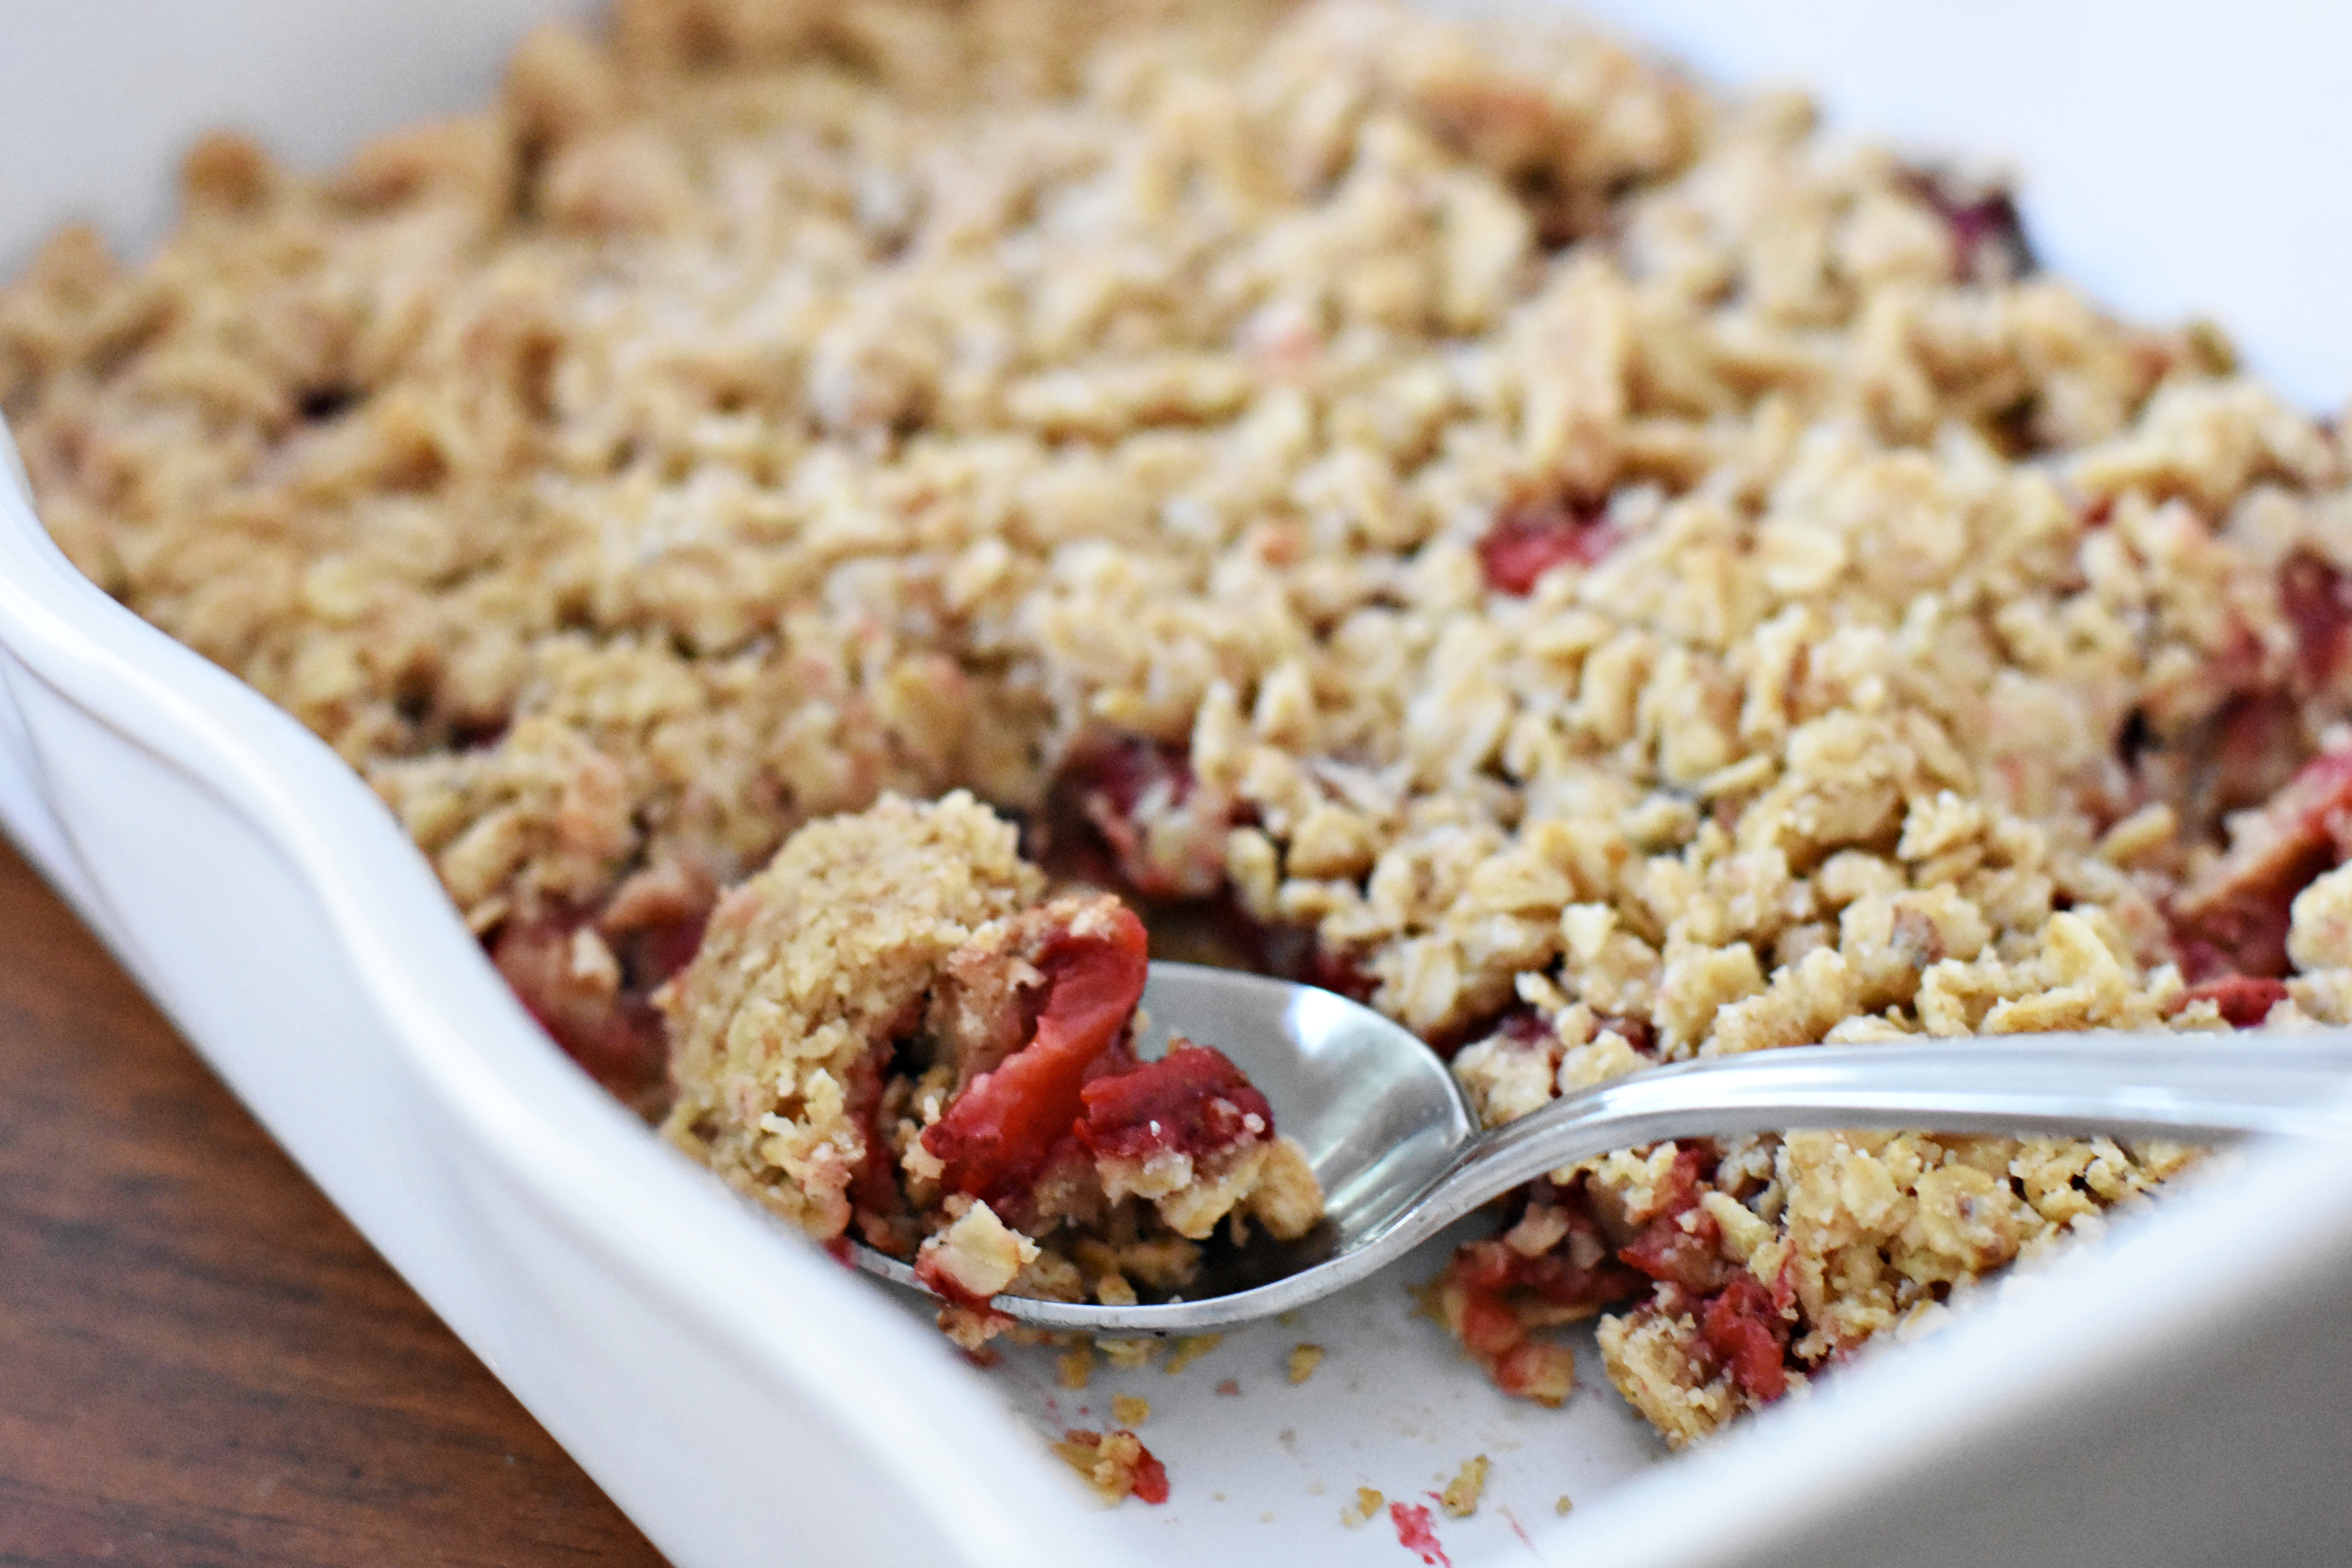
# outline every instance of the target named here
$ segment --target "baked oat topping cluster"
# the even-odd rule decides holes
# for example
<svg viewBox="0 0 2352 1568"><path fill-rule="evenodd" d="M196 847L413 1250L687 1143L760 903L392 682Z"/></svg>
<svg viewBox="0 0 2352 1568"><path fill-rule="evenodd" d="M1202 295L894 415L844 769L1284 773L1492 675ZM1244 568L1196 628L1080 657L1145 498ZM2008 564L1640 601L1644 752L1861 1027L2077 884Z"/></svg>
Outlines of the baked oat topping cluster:
<svg viewBox="0 0 2352 1568"><path fill-rule="evenodd" d="M2123 324L2032 266L2001 199L1815 132L1793 98L1726 101L1574 27L1454 26L1385 3L621 0L603 36L553 25L527 39L490 109L381 140L325 179L289 173L232 136L190 154L184 221L149 263L127 268L71 229L0 296L0 392L53 533L96 582L300 716L372 780L527 1001L593 1071L650 1103L677 1048L675 1135L821 1231L857 1207L853 1156L822 1144L896 984L1044 898L1001 837L962 852L912 829L918 946L871 953L835 933L836 1012L792 1002L829 913L794 830L877 801L969 791L1036 826L1079 822L1132 891L1228 903L1265 942L1445 1047L1490 1121L1650 1062L1829 1040L2084 1028L2294 1027L2352 1018L2351 756L2336 730L2352 697L2352 502L2338 438L2236 372L2215 333ZM1552 1174L1432 1288L1432 1308L1507 1388L1564 1398L1570 1362L1546 1328L1597 1313L1612 1380L1675 1443L1708 1431L2178 1171L2189 1151L2090 1141L1811 1134L1633 1151ZM714 957L788 908L752 977ZM783 1099L737 1098L746 1061L798 1070ZM956 1268L1000 1269L1006 1243L976 1220Z"/></svg>
<svg viewBox="0 0 2352 1568"><path fill-rule="evenodd" d="M1283 1241L1300 1238L1321 1218L1321 1191L1301 1149L1276 1132L1267 1102L1215 1047L1180 1041L1157 1061L1139 1062L1129 1039L1147 971L1145 934L1134 913L1107 893L1045 898L1043 874L1018 858L1014 828L961 791L925 806L887 796L868 810L812 823L790 837L767 867L718 900L693 958L655 997L668 1020L674 1099L663 1129L680 1147L822 1242L857 1239L914 1263L916 1275L948 1302L941 1324L971 1350L1012 1322L988 1305L1000 1293L1123 1305L1193 1284L1204 1243L1223 1222L1238 1242L1258 1225Z"/></svg>

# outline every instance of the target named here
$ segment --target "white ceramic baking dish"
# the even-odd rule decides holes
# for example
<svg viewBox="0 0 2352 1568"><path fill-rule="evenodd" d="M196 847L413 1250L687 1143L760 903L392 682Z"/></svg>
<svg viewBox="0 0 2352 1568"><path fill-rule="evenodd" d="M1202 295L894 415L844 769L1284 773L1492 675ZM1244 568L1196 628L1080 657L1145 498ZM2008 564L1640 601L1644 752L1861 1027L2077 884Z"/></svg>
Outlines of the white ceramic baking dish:
<svg viewBox="0 0 2352 1568"><path fill-rule="evenodd" d="M687 1568L776 1563L1408 1563L1385 1522L1343 1530L1339 1512L1359 1484L1412 1500L1482 1451L1496 1466L1486 1508L1438 1530L1454 1563L1609 1564L2201 1563L2249 1553L2285 1562L2338 1561L2351 1535L2352 1149L2263 1149L1996 1298L1934 1339L1875 1357L1705 1449L1670 1461L1599 1382L1559 1414L1502 1401L1385 1280L1290 1323L1239 1333L1181 1377L1131 1373L1064 1394L1034 1358L975 1374L905 1309L753 1213L666 1150L571 1068L509 997L387 813L335 756L251 691L122 611L76 574L43 535L16 479L0 471L0 820L321 1186L662 1548ZM69 205L100 211L133 237L152 221L173 146L216 119L256 124L300 157L326 157L362 132L479 97L533 0L425 0L398 8L230 0L196 9L163 0L15 0L0 21L0 254L11 264ZM1165 1508L1098 1509L1035 1440L1036 1425L1103 1425L1111 1388L1152 1396L1145 1436L1170 1464L1176 1495ZM1921 76L1917 46L1822 2L1780 30L1724 18L1718 69L1787 68L1811 26L1831 85L1848 69ZM1329 1345L1327 1365L1303 1388L1281 1381L1281 1352L1301 1339ZM2131 249L2127 229L2066 241L2093 274ZM2305 339L2254 345L2315 399ZM2352 379L2352 309L2328 300L2327 329ZM1979 143L2030 162L2034 148L1991 117ZM1969 132L1931 114L1895 132ZM2022 7L1991 7L1989 25L2023 26ZM2302 148L2310 171L2340 139ZM2276 292L2251 265L2237 286Z"/></svg>

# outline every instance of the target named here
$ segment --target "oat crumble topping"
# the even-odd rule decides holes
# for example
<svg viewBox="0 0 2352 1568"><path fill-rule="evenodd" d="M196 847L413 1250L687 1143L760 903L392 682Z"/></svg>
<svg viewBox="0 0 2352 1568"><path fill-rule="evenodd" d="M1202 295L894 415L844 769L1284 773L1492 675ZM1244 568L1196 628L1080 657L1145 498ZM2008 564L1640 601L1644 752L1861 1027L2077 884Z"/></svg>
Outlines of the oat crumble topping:
<svg viewBox="0 0 2352 1568"><path fill-rule="evenodd" d="M1725 100L1574 26L1464 28L1378 2L620 0L604 33L554 23L524 42L490 108L384 138L320 179L215 135L188 156L184 223L139 267L71 228L0 293L0 392L50 531L93 581L299 715L369 778L550 1031L683 1145L815 1235L845 1233L882 1096L900 1173L936 1181L920 1070L880 1082L875 1050L916 1019L983 1054L988 1012L950 1015L1059 903L985 800L1156 900L1219 900L1268 962L1359 993L1446 1051L1490 1123L1655 1061L1906 1034L2306 1026L2352 1020L2351 506L2338 437L2235 371L2218 333L2125 324L2036 269L2002 199L1817 133L1795 98ZM1432 1310L1506 1389L1556 1404L1574 1382L1552 1325L1598 1314L1608 1375L1672 1443L1696 1439L2004 1266L2084 1234L2195 1157L2159 1142L1816 1133L1622 1152L1538 1182L1431 1289ZM968 1193L960 1210L866 1208L971 1291L1030 1272L1079 1289L1177 1268L1201 1216L1168 1211L1088 1266ZM1162 1487L1132 1434L1073 1434L1064 1450L1108 1491ZM1130 1215L1202 1184L1137 1163L1107 1178Z"/></svg>

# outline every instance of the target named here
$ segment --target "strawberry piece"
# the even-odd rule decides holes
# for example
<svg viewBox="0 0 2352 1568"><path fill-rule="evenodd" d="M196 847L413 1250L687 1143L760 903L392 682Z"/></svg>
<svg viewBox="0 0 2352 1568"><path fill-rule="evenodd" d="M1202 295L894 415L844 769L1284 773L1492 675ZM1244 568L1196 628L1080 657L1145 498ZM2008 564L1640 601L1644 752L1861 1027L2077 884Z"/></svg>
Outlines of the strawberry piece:
<svg viewBox="0 0 2352 1568"><path fill-rule="evenodd" d="M2323 754L2300 770L2252 822L2238 829L2230 853L2175 901L2171 915L2184 969L2195 982L2236 975L2260 979L2284 976L2290 967L2285 947L2294 898L2315 878L2343 862L2352 839L2352 752Z"/></svg>
<svg viewBox="0 0 2352 1568"><path fill-rule="evenodd" d="M661 1017L641 994L592 983L576 971L573 956L576 934L588 925L583 916L509 921L489 942L489 957L511 991L541 1026L574 1061L615 1097L633 1103L656 1091L666 1073L667 1038Z"/></svg>
<svg viewBox="0 0 2352 1568"><path fill-rule="evenodd" d="M1719 1287L1727 1266L1717 1251L1721 1232L1712 1217L1701 1212L1688 1230L1677 1215L1663 1215L1652 1221L1635 1239L1618 1251L1619 1258L1655 1280L1675 1285L1700 1296Z"/></svg>
<svg viewBox="0 0 2352 1568"><path fill-rule="evenodd" d="M1785 1348L1790 1328L1774 1306L1770 1292L1750 1275L1741 1271L1707 1305L1699 1321L1702 1339L1728 1366L1737 1384L1753 1398L1766 1403L1779 1398L1786 1392Z"/></svg>
<svg viewBox="0 0 2352 1568"><path fill-rule="evenodd" d="M1181 1041L1164 1057L1116 1076L1095 1078L1081 1088L1086 1118L1077 1126L1078 1137L1094 1155L1141 1162L1165 1151L1193 1156L1272 1136L1273 1116L1267 1102L1229 1059L1213 1048Z"/></svg>
<svg viewBox="0 0 2352 1568"><path fill-rule="evenodd" d="M1485 577L1493 590L1515 596L1527 596L1545 572L1569 562L1590 567L1604 557L1617 542L1617 531L1607 524L1599 507L1576 507L1558 501L1506 508L1476 545Z"/></svg>
<svg viewBox="0 0 2352 1568"><path fill-rule="evenodd" d="M2352 586L2340 572L2307 552L2298 552L2289 557L2278 574L2282 609L2296 631L2298 665L2303 675L2315 687L2325 689L2345 669L2347 655L2352 655Z"/></svg>
<svg viewBox="0 0 2352 1568"><path fill-rule="evenodd" d="M991 1071L980 1074L922 1138L924 1147L946 1165L945 1184L955 1192L989 1200L1024 1186L1080 1118L1087 1069L1122 1036L1140 999L1148 967L1146 934L1135 914L1121 906L1103 931L1061 932L1048 941L1035 962L1045 977L1045 997L1029 1041Z"/></svg>
<svg viewBox="0 0 2352 1568"><path fill-rule="evenodd" d="M2230 973L2194 985L2187 994L2187 1002L2212 1001L2223 1019L2238 1029L2261 1026L2273 1007L2288 994L2286 985L2278 979Z"/></svg>
<svg viewBox="0 0 2352 1568"><path fill-rule="evenodd" d="M1131 1494L1149 1505L1164 1505L1170 1494L1170 1486L1164 1464L1138 1440L1131 1482ZM1125 1433L1130 1438L1133 1433Z"/></svg>

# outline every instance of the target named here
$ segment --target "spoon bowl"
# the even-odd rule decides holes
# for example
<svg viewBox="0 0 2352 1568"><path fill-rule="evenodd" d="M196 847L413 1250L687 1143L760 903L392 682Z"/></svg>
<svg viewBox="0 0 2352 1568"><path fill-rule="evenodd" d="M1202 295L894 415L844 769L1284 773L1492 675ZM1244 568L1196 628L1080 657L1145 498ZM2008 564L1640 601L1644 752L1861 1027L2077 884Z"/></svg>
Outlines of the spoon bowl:
<svg viewBox="0 0 2352 1568"><path fill-rule="evenodd" d="M1922 1128L1950 1133L2087 1133L2205 1141L2249 1134L2352 1139L2352 1030L2232 1037L2096 1034L1936 1038L1777 1050L1676 1063L1565 1094L1520 1120L1484 1131L1451 1070L1419 1037L1370 1008L1328 991L1233 970L1153 962L1144 994L1139 1054L1155 1058L1174 1034L1222 1049L1265 1096L1278 1130L1300 1143L1325 1193L1326 1221L1296 1244L1256 1244L1216 1259L1185 1299L1121 1307L1000 1295L991 1306L1037 1327L1127 1336L1196 1333L1289 1310L1370 1276L1491 1199L1538 1176L1605 1152L1679 1139L1806 1130ZM861 1268L920 1290L908 1265L856 1243L851 1255Z"/></svg>

